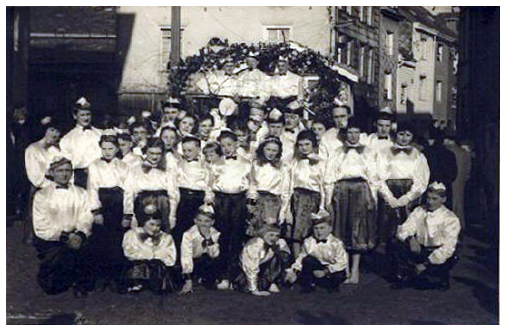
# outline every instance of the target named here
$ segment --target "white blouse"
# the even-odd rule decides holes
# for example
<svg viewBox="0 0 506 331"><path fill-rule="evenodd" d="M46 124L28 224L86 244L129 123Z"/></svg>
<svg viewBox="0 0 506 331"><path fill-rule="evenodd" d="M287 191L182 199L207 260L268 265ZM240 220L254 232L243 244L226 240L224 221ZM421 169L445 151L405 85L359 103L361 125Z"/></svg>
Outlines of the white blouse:
<svg viewBox="0 0 506 331"><path fill-rule="evenodd" d="M219 241L220 233L212 226L210 230L211 238L213 244L204 248L202 245L205 239L200 232L196 224L194 225L183 234L181 245L181 265L183 274L192 274L194 266L193 260L199 258L205 254L214 259L218 257L220 253Z"/></svg>
<svg viewBox="0 0 506 331"><path fill-rule="evenodd" d="M88 178L87 189L90 200L90 208L93 210L97 209L101 207L101 203L99 199L99 194L98 192L100 188L110 188L117 187L124 188L124 183L129 169L127 164L116 158L114 158L109 162L102 159L98 159L91 163L88 169Z"/></svg>
<svg viewBox="0 0 506 331"><path fill-rule="evenodd" d="M351 148L347 151L346 144L344 146L338 149L335 155L331 156L327 163L325 175L325 187L327 200L331 199L335 183L342 179L346 179L361 178L367 181L372 193L376 192L377 180L377 174L374 165L374 155L368 147L362 146L358 146L363 149L361 153L357 148Z"/></svg>
<svg viewBox="0 0 506 331"><path fill-rule="evenodd" d="M315 164L311 165L308 159L304 159L300 160L294 160L291 166L290 173L290 197L296 188L301 188L320 193L321 202L320 209L323 209L325 201L324 176L325 176L325 164L322 160Z"/></svg>
<svg viewBox="0 0 506 331"><path fill-rule="evenodd" d="M280 168L275 167L270 163L266 163L262 165L257 161L254 161L252 169L252 183L249 196L256 199L258 191L264 191L281 197L282 204L281 209L281 215L285 215L289 208L290 196L290 185L289 168L282 164Z"/></svg>
<svg viewBox="0 0 506 331"><path fill-rule="evenodd" d="M171 267L175 265L177 255L175 244L171 235L164 232L160 233L161 238L159 243L155 245L151 237L149 237L143 241L140 235L145 233L143 229L139 227L137 227L130 230L124 235L122 245L125 257L132 261L145 260L159 260L164 263L167 267Z"/></svg>
<svg viewBox="0 0 506 331"><path fill-rule="evenodd" d="M187 189L203 191L210 191L210 177L209 168L205 166L204 162L201 159L193 161L188 162L187 160L183 159L177 163L177 173L178 187Z"/></svg>
<svg viewBox="0 0 506 331"><path fill-rule="evenodd" d="M64 154L69 156L74 168L87 168L91 162L101 157L102 153L101 149L99 145L100 138L102 134L102 130L93 127L90 129L84 130L81 125L77 124L74 128L61 138L60 145L61 149Z"/></svg>
<svg viewBox="0 0 506 331"><path fill-rule="evenodd" d="M120 160L127 164L130 168L138 164L141 164L142 162L142 157L133 153L134 152L129 152L128 154L124 155L122 159Z"/></svg>
<svg viewBox="0 0 506 331"><path fill-rule="evenodd" d="M55 157L62 156L61 150L54 146L51 146L47 149L43 147L43 141L38 141L29 145L25 151L25 161L26 173L28 178L34 187L39 188L47 186L52 182L46 178L46 177L50 164Z"/></svg>
<svg viewBox="0 0 506 331"><path fill-rule="evenodd" d="M252 163L238 155L237 159L224 159L222 162L211 165L211 183L213 191L230 194L235 194L249 190L252 165Z"/></svg>
<svg viewBox="0 0 506 331"><path fill-rule="evenodd" d="M169 220L171 225L175 225L177 207L179 200L179 191L176 185L176 181L174 177L171 173L155 168L151 168L146 174L144 171L141 164L140 164L130 169L124 185L124 214L133 214L135 197L142 191L151 191L166 190L169 196L170 210Z"/></svg>
<svg viewBox="0 0 506 331"><path fill-rule="evenodd" d="M58 188L57 184L53 182L52 183L38 191L35 195L33 203L33 223L35 234L37 237L47 241L59 241L62 232L67 232L80 231L89 236L91 232L93 217L88 201L88 196L85 190L71 184L66 188Z"/></svg>
<svg viewBox="0 0 506 331"><path fill-rule="evenodd" d="M260 265L272 259L275 254L271 248L265 249L265 241L260 237L255 237L248 241L244 247L240 255L240 265L247 279L248 290L252 292L258 290L258 286L257 282L260 269ZM280 238L277 243L281 251L283 251L290 254L290 250L285 240Z"/></svg>
<svg viewBox="0 0 506 331"><path fill-rule="evenodd" d="M305 239L300 252L291 268L292 270L301 271L302 269L302 261L307 256L311 256L319 260L322 265L327 266L329 272L333 273L346 270L348 263L348 255L341 240L338 239L331 234L330 233L325 242L318 243L316 239L312 236Z"/></svg>
<svg viewBox="0 0 506 331"><path fill-rule="evenodd" d="M378 155L378 163L379 191L388 199L393 199L393 195L385 182L389 179L409 179L413 180L413 184L410 190L406 195L409 201L413 201L422 195L427 188L430 176L430 171L426 157L417 148L410 146L400 147L412 152L395 152L392 150L399 147L395 143L394 146L382 154Z"/></svg>
<svg viewBox="0 0 506 331"><path fill-rule="evenodd" d="M397 237L402 241L411 236L415 236L416 239L421 245L430 247L439 246L429 256L429 261L433 264L443 264L447 259L453 255L457 244L461 227L458 217L450 210L443 205L434 211L430 212L425 207L419 206L411 213L406 221L398 227Z"/></svg>

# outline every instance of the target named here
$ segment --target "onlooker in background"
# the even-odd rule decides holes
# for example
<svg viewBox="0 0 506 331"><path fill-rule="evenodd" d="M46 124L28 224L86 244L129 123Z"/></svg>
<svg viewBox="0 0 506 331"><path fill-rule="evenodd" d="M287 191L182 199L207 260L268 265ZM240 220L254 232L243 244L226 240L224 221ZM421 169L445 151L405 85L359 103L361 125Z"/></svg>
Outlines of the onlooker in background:
<svg viewBox="0 0 506 331"><path fill-rule="evenodd" d="M453 192L452 196L453 200L453 210L459 218L463 231L465 228L465 189L466 183L470 176L471 170L471 156L468 149L466 150L465 142L463 142L459 145L453 138L446 138L443 143L448 149L454 153L457 165L457 175L453 182Z"/></svg>
<svg viewBox="0 0 506 331"><path fill-rule="evenodd" d="M443 132L437 129L435 129L430 132L430 136L428 140L428 144L423 151L427 159L430 170L430 182L438 181L443 183L447 189L445 206L452 207L453 180L457 177L458 168L457 170L457 163L455 155L443 145L444 136Z"/></svg>

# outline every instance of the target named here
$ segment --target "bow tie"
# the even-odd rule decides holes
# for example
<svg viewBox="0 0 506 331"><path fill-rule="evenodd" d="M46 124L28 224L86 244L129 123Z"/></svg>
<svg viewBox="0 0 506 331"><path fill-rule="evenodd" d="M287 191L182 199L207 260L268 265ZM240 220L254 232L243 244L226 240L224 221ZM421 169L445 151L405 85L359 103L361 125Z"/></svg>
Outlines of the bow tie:
<svg viewBox="0 0 506 331"><path fill-rule="evenodd" d="M410 155L412 153L413 149L413 147L409 147L409 146L407 147L392 147L391 150L393 155L396 155L402 152L407 153L405 154Z"/></svg>
<svg viewBox="0 0 506 331"><path fill-rule="evenodd" d="M158 245L160 241L161 237L161 234L150 235L146 233L141 233L139 236L139 237L143 243L144 242L149 238L151 238L154 245Z"/></svg>
<svg viewBox="0 0 506 331"><path fill-rule="evenodd" d="M345 153L348 153L351 149L355 149L357 152L357 153L361 154L363 151L365 147L366 146L359 145L357 146L353 146L345 145L344 148Z"/></svg>
<svg viewBox="0 0 506 331"><path fill-rule="evenodd" d="M83 131L90 130L92 130L92 126L90 125L86 125L88 126L83 126Z"/></svg>
<svg viewBox="0 0 506 331"><path fill-rule="evenodd" d="M293 134L295 133L295 129L285 129L285 131Z"/></svg>
<svg viewBox="0 0 506 331"><path fill-rule="evenodd" d="M113 159L109 159L109 160L103 157L101 157L101 160L105 161L106 163L110 163L114 160Z"/></svg>
<svg viewBox="0 0 506 331"><path fill-rule="evenodd" d="M322 243L327 243L327 239L319 239L315 238L317 244Z"/></svg>
<svg viewBox="0 0 506 331"><path fill-rule="evenodd" d="M228 156L224 158L227 160L232 159L233 160L237 160L237 156Z"/></svg>
<svg viewBox="0 0 506 331"><path fill-rule="evenodd" d="M265 242L263 247L267 253L270 250L268 249L272 249L273 251L275 250L277 245L276 244L270 245L266 243Z"/></svg>
<svg viewBox="0 0 506 331"><path fill-rule="evenodd" d="M212 239L213 238L208 238L210 239L204 239L202 242L202 248L204 248L212 246L214 243Z"/></svg>
<svg viewBox="0 0 506 331"><path fill-rule="evenodd" d="M56 185L56 189L63 189L67 190L69 187L68 183L67 185Z"/></svg>
<svg viewBox="0 0 506 331"><path fill-rule="evenodd" d="M158 167L155 165L153 165L147 162L143 162L141 166L143 171L145 172L143 173L148 173L152 169Z"/></svg>
<svg viewBox="0 0 506 331"><path fill-rule="evenodd" d="M199 162L199 159L197 158L193 158L195 159L185 160L189 163L194 162Z"/></svg>
<svg viewBox="0 0 506 331"><path fill-rule="evenodd" d="M380 140L387 140L389 137L388 136L384 137L379 137L378 135L377 139Z"/></svg>

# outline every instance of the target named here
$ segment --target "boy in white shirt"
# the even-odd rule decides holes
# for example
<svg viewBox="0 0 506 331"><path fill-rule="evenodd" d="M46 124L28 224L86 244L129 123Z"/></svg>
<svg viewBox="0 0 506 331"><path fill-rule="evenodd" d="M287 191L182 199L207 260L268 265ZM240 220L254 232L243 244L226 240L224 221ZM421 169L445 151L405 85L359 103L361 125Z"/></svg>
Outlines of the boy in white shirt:
<svg viewBox="0 0 506 331"><path fill-rule="evenodd" d="M397 289L413 284L412 281L419 281L423 288L436 288L441 291L449 290L450 269L455 265L457 259L455 253L461 227L458 217L444 205L446 198L446 189L443 183L434 182L428 188L426 194L426 205L415 208L406 221L397 228L395 247L395 276L392 288Z"/></svg>
<svg viewBox="0 0 506 331"><path fill-rule="evenodd" d="M290 250L285 240L280 238L280 228L271 224L276 222L271 221L260 229L258 236L253 238L247 242L242 251L240 257L240 264L241 272L235 281L235 286L238 290L247 291L256 296L267 296L273 293L278 293L280 284L284 277L284 271L289 265L291 261Z"/></svg>
<svg viewBox="0 0 506 331"><path fill-rule="evenodd" d="M219 242L220 232L213 227L214 221L214 210L212 206L207 203L199 207L198 212L194 220L194 225L184 233L181 245L181 260L182 274L185 281L181 294L193 292L193 282L202 283L207 289L214 289L218 275L219 269L218 258L220 254L220 249Z"/></svg>
<svg viewBox="0 0 506 331"><path fill-rule="evenodd" d="M332 228L329 222L328 213L322 212L316 214L312 214L313 228L313 234L304 240L301 251L297 257L291 268L287 270L286 280L292 284L298 279L303 293L310 293L319 285L326 288L329 292L338 291L340 284L345 280L348 273L348 256L342 242L331 234Z"/></svg>
<svg viewBox="0 0 506 331"><path fill-rule="evenodd" d="M38 285L48 294L57 294L65 291L73 287L74 295L79 298L85 297L88 291L92 289L94 280L94 271L90 262L91 253L89 249L88 240L91 234L93 218L88 202L88 196L85 190L75 185L70 183L73 171L71 161L62 157L56 157L50 165L49 173L53 182L40 190L35 195L33 205L33 226L35 234L34 243L41 263L37 277Z"/></svg>

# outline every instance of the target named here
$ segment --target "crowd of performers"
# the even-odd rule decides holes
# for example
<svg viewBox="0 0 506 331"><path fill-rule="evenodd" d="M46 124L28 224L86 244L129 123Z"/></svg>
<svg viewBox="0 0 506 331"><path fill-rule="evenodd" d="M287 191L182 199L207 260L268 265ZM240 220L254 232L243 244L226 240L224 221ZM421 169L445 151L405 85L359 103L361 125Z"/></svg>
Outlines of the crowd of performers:
<svg viewBox="0 0 506 331"><path fill-rule="evenodd" d="M376 132L367 134L346 105L337 104L330 108L335 127L328 128L318 116L302 121L303 107L295 100L267 111L261 104L249 103L246 118L241 121L233 116L227 118L215 110L200 118L182 110L177 100L168 100L163 106L163 115L158 123L141 116L109 129L99 129L91 125L93 108L84 97L76 102L73 112L75 127L59 139L62 132L56 119L44 118L39 125L43 138L29 145L25 151L26 174L32 185L28 230L41 261L37 282L48 295L72 289L78 298L93 290L101 291L108 286L120 293L133 292L148 288L157 293L176 291L189 294L197 284L210 289L243 291L264 297L297 283L305 294L320 286L334 292L343 284L359 284L361 256L374 250L384 252L383 270L395 289L411 286L444 290L449 289L449 272L457 259L456 251L461 225L458 217L447 207L452 184L431 180L431 169L426 157L413 142L415 131L409 122L396 122L392 113L380 112L376 120Z"/></svg>

